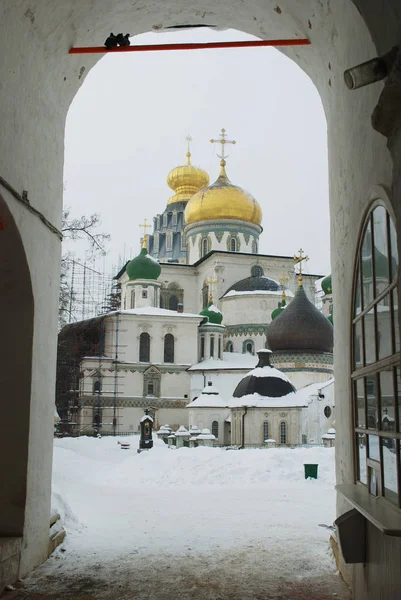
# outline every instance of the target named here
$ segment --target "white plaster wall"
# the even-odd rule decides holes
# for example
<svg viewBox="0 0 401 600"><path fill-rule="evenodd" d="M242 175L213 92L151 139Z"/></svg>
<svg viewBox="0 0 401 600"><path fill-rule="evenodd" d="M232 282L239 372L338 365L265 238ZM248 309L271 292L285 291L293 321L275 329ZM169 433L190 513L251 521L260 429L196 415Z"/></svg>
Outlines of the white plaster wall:
<svg viewBox="0 0 401 600"><path fill-rule="evenodd" d="M297 445L302 443L302 420L300 408L249 408L245 417L245 445L257 445L264 446L263 433L263 422L269 422L269 436L274 439L279 445L280 441L280 423L284 421L287 425L287 445Z"/></svg>
<svg viewBox="0 0 401 600"><path fill-rule="evenodd" d="M285 373L292 383L297 390L301 389L304 387L313 383L323 383L327 381L332 378L333 374L331 373L315 372L311 370L310 372L306 371L287 371L279 366L275 364L274 366Z"/></svg>
<svg viewBox="0 0 401 600"><path fill-rule="evenodd" d="M218 433L217 442L222 445L224 444L224 440L225 420L230 416L230 410L227 408L208 408L196 407L194 408L188 408L188 419L189 427L196 425L199 429L208 428L212 433L212 423L216 420L218 423Z"/></svg>
<svg viewBox="0 0 401 600"><path fill-rule="evenodd" d="M181 316L174 312L172 316L121 314L117 317L110 317L106 318L106 333L105 338L106 344L105 353L109 356L114 356L117 341L119 359L128 362L139 362L139 339L142 332L149 332L151 345L150 352L150 363L164 364L164 337L168 332L175 336L175 364L191 365L197 363L197 333L198 325L202 318ZM118 340L117 337L117 319L118 317Z"/></svg>
<svg viewBox="0 0 401 600"><path fill-rule="evenodd" d="M220 372L212 371L198 372L200 371L190 371L191 378L190 385L190 396L191 400L199 396L202 391L207 385L209 381L217 388L222 398L228 402L231 398L234 391L240 380L251 370L247 368L240 370L230 370ZM257 361L257 357L255 357L255 366Z"/></svg>
<svg viewBox="0 0 401 600"><path fill-rule="evenodd" d="M334 391L334 384L321 389L325 397L321 399L314 397L310 398L310 403L308 403L307 416L307 431L303 432L307 434L308 438L308 442L322 444L322 435L326 433L329 428L335 427L335 414ZM328 419L324 414L324 410L327 405L331 408L331 414Z"/></svg>
<svg viewBox="0 0 401 600"><path fill-rule="evenodd" d="M204 237L209 237L211 242L211 246L209 250L228 251L227 242L232 237L234 232L230 230L230 226L228 222L227 227L228 231L225 231L219 241L213 229L204 228L204 232L200 233L195 231L188 233L188 263L192 265L198 261L203 256L200 252L200 244ZM254 240L258 242L259 237L258 233L250 236L247 242L244 235L242 232L235 232L239 240L239 248L237 248L236 252L252 253L252 243Z"/></svg>
<svg viewBox="0 0 401 600"><path fill-rule="evenodd" d="M221 300L221 309L223 313L225 325L252 324L267 324L271 322L271 312L276 309L282 298L281 293L273 294L262 293L249 295L249 294L230 296L226 297Z"/></svg>

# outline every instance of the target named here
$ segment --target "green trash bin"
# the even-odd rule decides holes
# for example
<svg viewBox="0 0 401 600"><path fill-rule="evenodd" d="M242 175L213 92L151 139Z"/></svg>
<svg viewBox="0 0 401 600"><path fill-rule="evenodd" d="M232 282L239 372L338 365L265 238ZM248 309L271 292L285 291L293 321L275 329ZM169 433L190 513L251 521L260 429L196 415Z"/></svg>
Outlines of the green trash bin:
<svg viewBox="0 0 401 600"><path fill-rule="evenodd" d="M318 464L304 464L305 479L312 478L317 479L318 477Z"/></svg>

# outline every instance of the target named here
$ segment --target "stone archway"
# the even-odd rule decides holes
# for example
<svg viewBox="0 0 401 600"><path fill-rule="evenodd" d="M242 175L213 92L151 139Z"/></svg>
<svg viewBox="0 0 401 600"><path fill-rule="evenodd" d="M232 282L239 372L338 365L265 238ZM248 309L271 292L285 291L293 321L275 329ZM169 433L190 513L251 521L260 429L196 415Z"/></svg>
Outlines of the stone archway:
<svg viewBox="0 0 401 600"><path fill-rule="evenodd" d="M0 469L1 476L0 487L0 538L8 538L1 543L7 547L5 555L12 553L9 568L15 568L15 555L24 531L27 488L31 391L33 327L34 304L30 273L21 237L17 225L2 196L0 196L0 276L1 286L0 301L1 327L0 362L1 366L0 385ZM0 556L0 568L3 563Z"/></svg>
<svg viewBox="0 0 401 600"><path fill-rule="evenodd" d="M51 0L32 0L29 4L18 2L0 7L0 18L4 31L0 39L0 50L5 59L0 67L2 130L0 138L1 177L18 190L27 190L30 203L39 213L33 213L20 203L17 209L11 196L0 202L4 215L14 213L13 236L8 249L12 250L10 284L1 301L7 314L14 314L19 309L17 321L5 323L0 346L4 360L0 377L8 387L11 373L18 385L20 416L10 402L2 414L2 428L6 433L4 440L20 442L16 459L6 442L0 439L1 461L16 463L15 490L7 488L1 501L8 512L5 533L25 536L20 573L25 573L46 557L46 512L49 508L55 351L59 241L38 214L57 228L61 219L64 126L69 105L97 58L92 56L68 56L70 46L100 45L114 24L134 34L188 23L214 25L235 28L265 39L308 35L313 45L308 49L287 50L287 54L310 76L321 95L328 122L334 294L338 314L346 315L343 322L336 323L336 369L344 375L337 388L338 398L349 399L349 313L356 225L367 201L367 189L374 183L391 183L391 160L383 139L370 128L370 116L378 97L377 83L352 95L342 84L343 70L366 60L400 41L400 3L387 1L388 13L374 0L304 1L282 0L217 2L213 0L155 0L151 5L135 3L131 0L65 1L58 6ZM350 414L348 402L338 402L337 420L343 424L343 433L338 431L341 446L337 477L347 480L353 476L346 460ZM264 75L263 66L258 65L258 76ZM4 262L4 282L8 270Z"/></svg>

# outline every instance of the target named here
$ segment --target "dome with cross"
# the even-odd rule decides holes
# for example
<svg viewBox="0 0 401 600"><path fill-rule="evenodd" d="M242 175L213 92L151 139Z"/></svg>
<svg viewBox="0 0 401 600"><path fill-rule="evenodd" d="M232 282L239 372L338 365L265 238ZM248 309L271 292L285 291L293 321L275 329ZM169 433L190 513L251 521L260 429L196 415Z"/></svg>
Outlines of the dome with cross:
<svg viewBox="0 0 401 600"><path fill-rule="evenodd" d="M222 146L222 152L219 156L221 159L220 164L221 168L219 176L216 181L212 184L199 190L191 199L188 203L185 210L185 221L186 225L197 223L202 221L219 220L233 220L244 221L260 226L262 219L262 212L259 204L254 197L242 188L231 183L228 177L225 169L226 165L225 144L235 144L235 140L226 140L226 131L222 128L220 140L211 140L212 143L219 142Z"/></svg>

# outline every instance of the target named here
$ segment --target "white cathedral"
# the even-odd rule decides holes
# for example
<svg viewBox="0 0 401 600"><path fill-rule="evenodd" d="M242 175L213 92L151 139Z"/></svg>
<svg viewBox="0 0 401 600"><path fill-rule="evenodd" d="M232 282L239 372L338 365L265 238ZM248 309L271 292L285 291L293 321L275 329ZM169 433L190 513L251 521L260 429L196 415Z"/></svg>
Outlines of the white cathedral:
<svg viewBox="0 0 401 600"><path fill-rule="evenodd" d="M121 309L91 319L65 326L59 334L57 404L69 434L79 435L136 433L145 409L149 409L157 428L168 423L173 430L180 426L209 428L220 445L263 445L268 438L284 444L321 443L323 437L334 424L333 344L331 276L322 281L323 296L322 311L316 309L316 281L323 276L302 273L303 257L264 255L258 253L262 216L260 205L252 195L230 181L226 173L225 144L230 143L222 129L220 141L222 148L219 177L210 186L208 173L191 164L191 155L188 150L186 164L175 168L168 174L167 183L174 192L162 213L154 216L153 233L144 235L140 253L125 265L115 277L121 288ZM293 389L273 400L259 387L252 400L242 401L234 393L249 371L272 368L262 360L266 347L272 351L273 370L288 378ZM248 413L246 433L243 414Z"/></svg>

